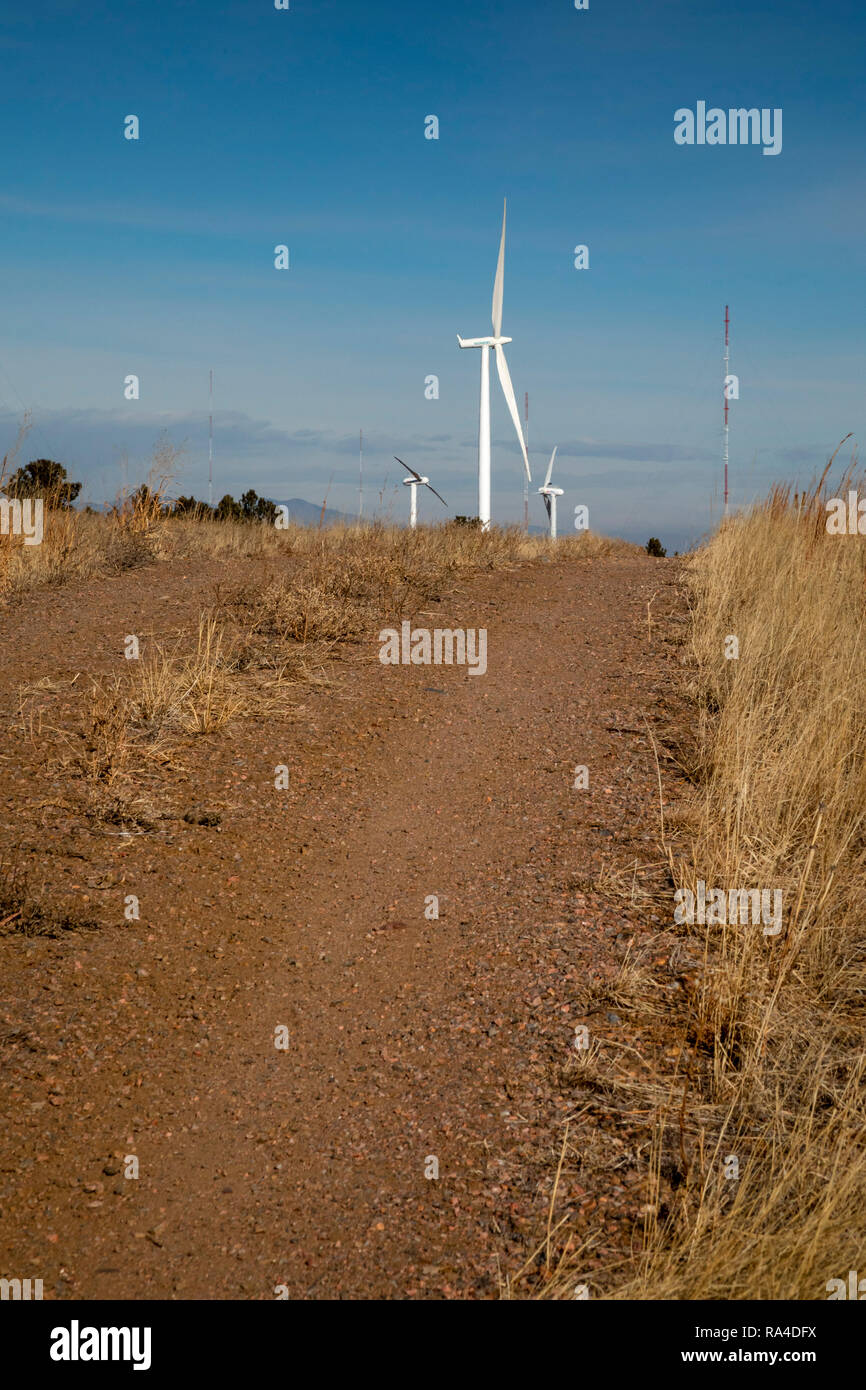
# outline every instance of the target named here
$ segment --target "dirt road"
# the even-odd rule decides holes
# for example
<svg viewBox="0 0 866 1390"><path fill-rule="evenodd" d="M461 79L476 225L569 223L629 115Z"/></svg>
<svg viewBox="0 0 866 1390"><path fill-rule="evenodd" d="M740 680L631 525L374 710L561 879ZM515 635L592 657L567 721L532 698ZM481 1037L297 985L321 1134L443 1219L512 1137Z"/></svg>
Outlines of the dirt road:
<svg viewBox="0 0 866 1390"><path fill-rule="evenodd" d="M214 582L233 578L212 561L144 571L36 596L2 614L2 855L24 861L37 891L78 903L98 926L47 937L0 936L0 1049L4 1124L0 1148L0 1275L43 1278L46 1298L273 1298L279 1285L293 1298L497 1297L500 1273L516 1271L544 1230L565 1118L576 1113L570 1078L576 1025L587 1022L594 1037L629 1040L615 1008L589 1010L589 991L617 975L627 944L664 929L657 914L604 887L605 872L658 860L658 780L650 735L673 682L676 656L646 620L680 608L674 564L636 556L530 565L465 581L414 625L488 629L488 669L380 665L375 638L350 648L325 685L303 688L284 714L185 741L150 790L159 813L136 834L69 813L59 758L87 672L102 677L121 663L124 634L189 630ZM590 1111L572 1123L573 1142L555 1209L598 1233L587 1269L628 1246L642 1198L637 1121L602 1119ZM274 789L277 765L289 766L289 789ZM123 918L129 894L139 898L140 920ZM588 768L589 788L574 787L576 766Z"/></svg>

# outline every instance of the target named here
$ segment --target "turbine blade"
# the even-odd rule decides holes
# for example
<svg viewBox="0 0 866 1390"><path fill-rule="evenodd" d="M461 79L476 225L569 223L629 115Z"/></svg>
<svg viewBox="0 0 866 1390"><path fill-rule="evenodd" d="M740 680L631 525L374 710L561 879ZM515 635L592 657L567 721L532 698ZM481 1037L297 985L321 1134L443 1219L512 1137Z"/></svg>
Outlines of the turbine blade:
<svg viewBox="0 0 866 1390"><path fill-rule="evenodd" d="M429 483L425 484L431 492L433 492L446 507L448 505L438 492L429 484Z"/></svg>
<svg viewBox="0 0 866 1390"><path fill-rule="evenodd" d="M396 456L393 456L397 462L401 463L401 466L405 468L414 475L414 477L420 481L421 475L418 473L410 466L406 464Z"/></svg>
<svg viewBox="0 0 866 1390"><path fill-rule="evenodd" d="M553 466L558 446L555 446L551 457L546 477L545 478L544 487L549 486Z"/></svg>
<svg viewBox="0 0 866 1390"><path fill-rule="evenodd" d="M517 434L521 449L528 482L532 482L528 457L513 387L503 347L497 345L494 349L500 382Z"/></svg>
<svg viewBox="0 0 866 1390"><path fill-rule="evenodd" d="M547 494L542 494L544 502L547 512L549 520L551 517L551 497Z"/></svg>
<svg viewBox="0 0 866 1390"><path fill-rule="evenodd" d="M494 288L492 310L492 319L494 334L497 337L501 336L501 330L503 307L504 273L506 221L506 204L504 199L502 232Z"/></svg>

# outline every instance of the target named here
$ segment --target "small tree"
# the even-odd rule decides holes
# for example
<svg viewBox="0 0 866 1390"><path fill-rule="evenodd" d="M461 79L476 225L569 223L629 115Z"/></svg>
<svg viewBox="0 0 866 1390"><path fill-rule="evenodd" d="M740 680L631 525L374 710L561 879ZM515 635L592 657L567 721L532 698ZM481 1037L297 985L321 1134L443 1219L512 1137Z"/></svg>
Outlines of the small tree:
<svg viewBox="0 0 866 1390"><path fill-rule="evenodd" d="M653 557L664 558L666 555L666 549L661 544L660 540L655 537L651 537L646 544L646 550L648 555Z"/></svg>
<svg viewBox="0 0 866 1390"><path fill-rule="evenodd" d="M210 519L212 515L212 509L206 502L196 500L194 496L181 496L174 501L171 509L173 515L178 516L184 515L192 517L196 520Z"/></svg>
<svg viewBox="0 0 866 1390"><path fill-rule="evenodd" d="M243 516L247 520L253 520L256 514L256 506L259 499L255 490L249 489L240 497L240 505Z"/></svg>
<svg viewBox="0 0 866 1390"><path fill-rule="evenodd" d="M272 524L276 514L276 504L266 498L258 496L254 489L249 489L240 497L240 507L243 519L249 521L259 521Z"/></svg>
<svg viewBox="0 0 866 1390"><path fill-rule="evenodd" d="M68 481L66 467L52 460L38 459L15 471L5 484L4 490L8 498L43 498L47 504L64 510L69 509L81 490L82 483Z"/></svg>
<svg viewBox="0 0 866 1390"><path fill-rule="evenodd" d="M226 520L242 520L244 515L241 505L229 494L225 494L220 500L215 510L216 519L221 521Z"/></svg>

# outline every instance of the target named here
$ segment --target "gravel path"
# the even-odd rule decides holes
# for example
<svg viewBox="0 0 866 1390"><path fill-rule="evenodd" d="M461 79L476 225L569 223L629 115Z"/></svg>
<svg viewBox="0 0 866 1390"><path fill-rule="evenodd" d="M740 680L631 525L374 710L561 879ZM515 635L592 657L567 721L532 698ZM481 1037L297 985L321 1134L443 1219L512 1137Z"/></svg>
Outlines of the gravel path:
<svg viewBox="0 0 866 1390"><path fill-rule="evenodd" d="M0 1144L0 1274L44 1279L46 1298L273 1298L279 1285L293 1298L498 1297L500 1274L515 1273L543 1233L566 1117L573 1137L555 1209L596 1235L592 1265L629 1248L642 1199L641 1121L589 1108L578 1122L573 1073L575 1026L586 1022L596 1038L633 1042L617 1009L592 1006L620 968L626 946L664 931L657 908L619 890L620 876L658 861L658 784L651 737L676 678L676 653L646 618L683 612L674 563L622 556L583 562L537 563L465 581L413 625L488 629L488 673L472 677L464 667L381 666L376 638L350 647L322 686L300 687L283 714L181 742L175 760L145 788L164 813L140 836L85 820L65 803L66 774L58 765L86 678L118 670L125 633L189 631L215 580L251 579L250 563L190 562L40 595L3 614L0 852L26 863L35 888L80 904L99 925L51 939L0 936L0 1046L4 1123ZM140 898L141 920L124 921L126 895ZM289 789L274 790L276 765L289 766ZM574 788L576 766L589 768L589 789ZM125 1177L126 1155L138 1157L138 1178Z"/></svg>

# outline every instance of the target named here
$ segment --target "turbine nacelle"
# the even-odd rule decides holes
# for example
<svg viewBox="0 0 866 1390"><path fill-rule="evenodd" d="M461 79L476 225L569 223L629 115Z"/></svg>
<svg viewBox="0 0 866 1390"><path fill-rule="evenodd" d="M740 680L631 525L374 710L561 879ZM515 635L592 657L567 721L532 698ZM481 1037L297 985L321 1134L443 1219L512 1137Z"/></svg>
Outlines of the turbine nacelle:
<svg viewBox="0 0 866 1390"><path fill-rule="evenodd" d="M429 485L429 478L421 475L413 477L408 477L403 479L403 484L411 486L425 485Z"/></svg>
<svg viewBox="0 0 866 1390"><path fill-rule="evenodd" d="M548 486L546 487L539 487L538 492L543 495L548 496L560 496L564 495L564 490L557 487Z"/></svg>
<svg viewBox="0 0 866 1390"><path fill-rule="evenodd" d="M502 336L471 339L462 339L458 333L457 337L458 343L461 348L495 347L514 341L509 337Z"/></svg>

